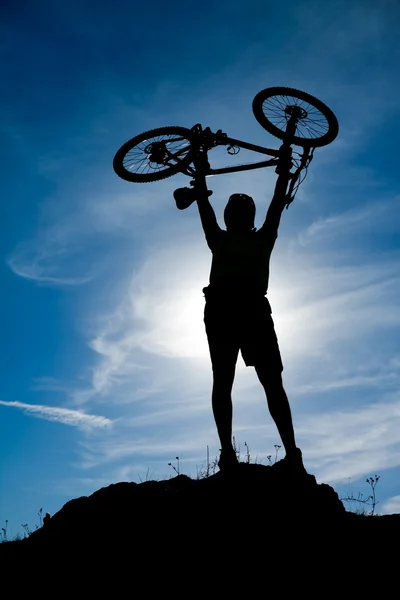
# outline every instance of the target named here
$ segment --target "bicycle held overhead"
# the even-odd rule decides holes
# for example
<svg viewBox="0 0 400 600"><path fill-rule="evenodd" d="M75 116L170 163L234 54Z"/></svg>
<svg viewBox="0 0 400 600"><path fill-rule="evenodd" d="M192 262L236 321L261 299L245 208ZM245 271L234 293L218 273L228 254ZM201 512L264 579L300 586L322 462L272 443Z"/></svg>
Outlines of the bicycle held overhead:
<svg viewBox="0 0 400 600"><path fill-rule="evenodd" d="M125 143L116 153L113 162L114 172L125 181L141 183L157 181L181 172L193 178L195 174L194 163L200 152L207 154L216 146L225 146L229 155L234 156L242 149L273 157L268 160L264 160L243 164L237 164L215 169L208 163L207 175L217 175L275 166L277 174L286 172L289 186L287 192L288 204L292 201L300 184L304 180L309 165L313 157L314 149L331 143L337 136L339 127L336 117L329 107L310 94L289 87L271 87L263 90L254 97L252 107L254 116L261 126L284 143L277 149L267 148L230 137L221 131L212 132L210 128L197 124L190 129L177 126L168 126L147 131L134 137ZM301 147L303 152L293 152L292 145Z"/></svg>

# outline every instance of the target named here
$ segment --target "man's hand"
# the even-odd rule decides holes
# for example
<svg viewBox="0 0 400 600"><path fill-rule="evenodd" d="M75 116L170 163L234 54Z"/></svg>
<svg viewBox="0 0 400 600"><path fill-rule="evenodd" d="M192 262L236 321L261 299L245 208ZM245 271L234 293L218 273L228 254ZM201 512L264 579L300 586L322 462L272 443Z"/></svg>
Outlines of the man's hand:
<svg viewBox="0 0 400 600"><path fill-rule="evenodd" d="M279 160L278 166L276 167L275 172L279 175L284 175L289 176L290 171L293 165L292 158L292 148L286 144L282 144L279 150L280 151Z"/></svg>

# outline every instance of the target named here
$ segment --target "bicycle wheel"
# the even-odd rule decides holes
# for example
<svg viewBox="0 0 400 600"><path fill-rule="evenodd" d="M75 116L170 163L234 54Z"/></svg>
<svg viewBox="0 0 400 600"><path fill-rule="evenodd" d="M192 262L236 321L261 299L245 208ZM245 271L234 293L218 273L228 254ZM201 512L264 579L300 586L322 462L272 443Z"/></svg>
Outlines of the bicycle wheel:
<svg viewBox="0 0 400 600"><path fill-rule="evenodd" d="M113 168L117 175L126 181L143 183L161 180L177 173L191 162L191 144L192 136L190 130L184 127L172 126L150 130L134 137L124 144L116 153L113 160Z"/></svg>
<svg viewBox="0 0 400 600"><path fill-rule="evenodd" d="M271 87L263 90L255 96L252 107L254 115L261 126L274 136L284 140L287 136L286 126L295 109L297 112L298 118L295 135L290 138L290 143L305 147L318 147L326 145L332 142L338 134L339 127L337 119L331 109L318 99L309 94L292 88L282 87Z"/></svg>

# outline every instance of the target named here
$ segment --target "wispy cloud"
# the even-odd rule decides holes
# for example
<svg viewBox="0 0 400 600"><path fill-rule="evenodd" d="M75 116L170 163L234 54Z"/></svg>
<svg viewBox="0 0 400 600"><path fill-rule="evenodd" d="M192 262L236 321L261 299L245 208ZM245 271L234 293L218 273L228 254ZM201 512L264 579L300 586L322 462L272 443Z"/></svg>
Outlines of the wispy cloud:
<svg viewBox="0 0 400 600"><path fill-rule="evenodd" d="M0 401L1 405L10 407L14 407L34 416L51 421L73 426L87 430L98 428L103 428L111 426L113 421L105 417L101 416L84 413L80 411L57 407L53 407L42 405L33 405L24 403L17 401Z"/></svg>
<svg viewBox="0 0 400 600"><path fill-rule="evenodd" d="M400 513L400 495L397 495L392 497L383 504L381 509L378 511L382 514L393 514Z"/></svg>
<svg viewBox="0 0 400 600"><path fill-rule="evenodd" d="M72 384L64 381L58 380L52 377L42 377L34 379L32 386L32 390L37 391L62 392L61 393L67 394L72 391Z"/></svg>
<svg viewBox="0 0 400 600"><path fill-rule="evenodd" d="M173 435L168 435L171 431L170 427L167 431L161 420L158 425L147 430L138 431L132 436L132 430L123 432L121 429L115 434L106 439L102 439L100 444L96 439L85 440L80 443L81 453L81 466L85 469L113 463L116 469L133 464L150 466L165 467L169 461L177 456L184 458L193 464L204 459L207 447L210 441L210 432L206 424L209 420L203 421L197 418L195 430L192 425L181 427L175 424L175 431Z"/></svg>
<svg viewBox="0 0 400 600"><path fill-rule="evenodd" d="M301 418L297 426L297 434L304 442L304 451L313 470L324 482L338 482L351 478L355 479L371 472L380 472L385 469L400 466L400 442L398 433L400 426L400 401L398 393L391 397L365 406L350 408L346 410L330 411Z"/></svg>
<svg viewBox="0 0 400 600"><path fill-rule="evenodd" d="M296 395L304 395L317 394L339 390L348 390L348 392L361 389L377 392L389 389L398 389L400 382L400 371L398 362L398 358L385 358L379 353L380 361L372 359L368 364L367 360L358 366L355 361L352 365L343 366L329 366L329 372L318 372L316 377L312 378L308 383L304 383L297 386L296 391Z"/></svg>
<svg viewBox="0 0 400 600"><path fill-rule="evenodd" d="M73 259L72 254L69 254L66 248L55 247L54 243L44 247L40 251L35 243L31 242L26 242L19 245L7 260L7 264L14 273L19 276L37 282L52 285L74 286L86 283L92 279L93 275L74 276L66 276L65 269L59 266L68 261ZM71 265L67 269L71 271Z"/></svg>
<svg viewBox="0 0 400 600"><path fill-rule="evenodd" d="M156 363L158 359L208 359L208 350L203 321L204 299L201 287L207 284L208 276L207 251L202 253L197 244L192 242L175 244L167 238L166 242L151 250L147 256L143 257L142 262L127 279L115 307L101 315L96 314L91 326L92 332L89 342L90 348L96 352L98 359L92 371L90 388L75 394L75 401L84 402L95 396L104 396L129 381L132 387L129 397L141 397L146 389L150 395L163 387L162 381L176 374L176 365L170 365L167 369ZM153 381L155 368L157 380Z"/></svg>
<svg viewBox="0 0 400 600"><path fill-rule="evenodd" d="M396 196L388 201L387 199L377 203L371 203L366 206L358 207L344 212L331 214L331 216L317 219L302 232L298 235L297 240L300 245L304 246L312 242L317 243L329 239L341 237L342 241L346 240L348 235L356 233L357 236L367 232L370 236L371 230L379 234L390 231L398 231L400 227L399 219L394 217L398 212L400 204L400 196Z"/></svg>
<svg viewBox="0 0 400 600"><path fill-rule="evenodd" d="M388 383L392 383L398 380L398 376L394 375L384 375L358 376L342 378L338 378L334 380L325 380L321 382L313 382L309 384L306 384L297 389L297 394L303 394L318 393L335 390L340 390L354 388L366 388L371 389L371 387L382 388L382 386Z"/></svg>

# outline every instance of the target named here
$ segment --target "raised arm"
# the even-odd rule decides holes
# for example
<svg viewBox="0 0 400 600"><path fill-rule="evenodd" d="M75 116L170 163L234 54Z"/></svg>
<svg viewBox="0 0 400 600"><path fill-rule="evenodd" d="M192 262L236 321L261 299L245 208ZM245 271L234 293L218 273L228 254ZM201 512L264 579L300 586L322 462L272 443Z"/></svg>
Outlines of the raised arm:
<svg viewBox="0 0 400 600"><path fill-rule="evenodd" d="M194 188L196 192L196 199L200 217L207 242L211 249L215 235L221 231L217 221L215 213L209 199L212 192L207 189L206 178L206 172L209 167L206 155L202 155L195 163L196 174L195 177Z"/></svg>
<svg viewBox="0 0 400 600"><path fill-rule="evenodd" d="M268 209L264 223L260 230L269 235L274 236L274 240L277 235L281 217L283 210L288 203L287 194L287 189L290 178L290 169L292 165L291 160L291 151L289 147L289 154L283 158L281 165L277 168L278 178L275 187L274 194Z"/></svg>
<svg viewBox="0 0 400 600"><path fill-rule="evenodd" d="M283 174L278 176L273 197L269 206L264 223L261 229L267 228L270 231L278 231L279 226L282 213L287 203L286 193L288 182L288 177Z"/></svg>

